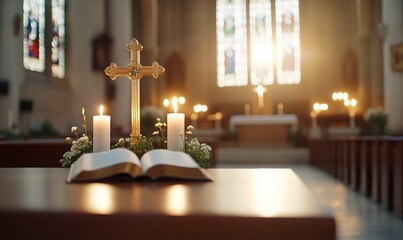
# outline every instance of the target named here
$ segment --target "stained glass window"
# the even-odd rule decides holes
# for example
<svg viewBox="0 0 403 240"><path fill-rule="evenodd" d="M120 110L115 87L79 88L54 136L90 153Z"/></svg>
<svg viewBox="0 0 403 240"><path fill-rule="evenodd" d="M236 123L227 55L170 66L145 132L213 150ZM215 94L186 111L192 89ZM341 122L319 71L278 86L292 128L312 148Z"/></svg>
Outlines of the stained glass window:
<svg viewBox="0 0 403 240"><path fill-rule="evenodd" d="M52 0L52 20L51 43L51 55L52 65L51 67L53 76L63 78L65 74L65 46L64 42L65 36L65 0Z"/></svg>
<svg viewBox="0 0 403 240"><path fill-rule="evenodd" d="M217 0L217 7L216 11L217 21L217 61L218 65L217 72L218 86L222 87L227 86L243 86L248 84L247 75L247 49L246 26L246 9L245 0Z"/></svg>
<svg viewBox="0 0 403 240"><path fill-rule="evenodd" d="M277 56L277 82L280 84L299 84L301 76L300 65L300 46L299 11L299 4L298 0L276 0L276 34Z"/></svg>
<svg viewBox="0 0 403 240"><path fill-rule="evenodd" d="M254 85L270 85L275 82L279 84L298 84L301 78L300 59L301 59L300 48L299 7L299 0L217 0L216 16L217 28L217 84L219 87L230 86L244 86L249 84ZM250 66L248 70L248 63Z"/></svg>
<svg viewBox="0 0 403 240"><path fill-rule="evenodd" d="M46 0L24 0L23 7L24 16L23 17L24 35L23 44L23 57L24 67L29 70L40 72L43 72L50 67L53 77L64 78L65 74L65 0L48 0L51 4L51 11L47 12L45 6ZM51 40L49 41L45 41L45 33L50 33L50 36L46 38ZM47 54L51 54L50 58L45 57ZM47 59L51 59L50 63L46 62ZM46 53L45 49L50 49L50 51Z"/></svg>
<svg viewBox="0 0 403 240"><path fill-rule="evenodd" d="M271 5L270 1L264 0L251 0L249 10L250 8L250 39L251 45L250 49L251 53L250 59L251 65L251 81L252 85L260 85L258 84L268 85L273 83L273 59L272 38L271 15Z"/></svg>
<svg viewBox="0 0 403 240"><path fill-rule="evenodd" d="M25 0L23 4L23 24L24 28L23 51L23 58L24 68L35 71L43 72L45 68L45 9L44 0Z"/></svg>

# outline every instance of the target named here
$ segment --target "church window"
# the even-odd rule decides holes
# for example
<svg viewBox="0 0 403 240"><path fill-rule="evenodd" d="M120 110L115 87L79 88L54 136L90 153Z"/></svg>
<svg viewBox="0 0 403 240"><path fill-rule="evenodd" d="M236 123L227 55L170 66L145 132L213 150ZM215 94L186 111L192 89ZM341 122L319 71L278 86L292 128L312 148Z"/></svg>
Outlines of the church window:
<svg viewBox="0 0 403 240"><path fill-rule="evenodd" d="M65 72L65 46L64 42L65 38L65 0L48 0L51 6L48 12L46 6L46 0L24 0L23 7L23 26L24 30L23 45L23 59L24 67L29 70L39 72L45 72L46 68L51 68L52 76L60 78L64 78ZM46 37L47 33L49 33L50 37ZM46 57L49 53L51 57ZM47 61L49 58L49 64Z"/></svg>
<svg viewBox="0 0 403 240"><path fill-rule="evenodd" d="M52 72L53 76L60 78L64 78L65 70L65 50L64 46L65 34L65 0L52 0L52 20L51 43L51 50Z"/></svg>
<svg viewBox="0 0 403 240"><path fill-rule="evenodd" d="M247 85L247 47L246 40L247 42L246 33L246 9L245 0L238 0L226 1L218 0L217 3L217 38L218 43L217 48L217 63L218 61L217 72L218 86L222 87L227 86L242 86Z"/></svg>
<svg viewBox="0 0 403 240"><path fill-rule="evenodd" d="M299 0L217 0L216 17L217 41L217 85L220 87L230 86L263 85L270 85L274 83L281 84L298 84L301 78L300 57L299 6Z"/></svg>
<svg viewBox="0 0 403 240"><path fill-rule="evenodd" d="M25 68L34 71L43 72L45 68L45 26L45 4L44 0L25 0L23 6L24 15L23 16L24 31L23 44L23 60Z"/></svg>

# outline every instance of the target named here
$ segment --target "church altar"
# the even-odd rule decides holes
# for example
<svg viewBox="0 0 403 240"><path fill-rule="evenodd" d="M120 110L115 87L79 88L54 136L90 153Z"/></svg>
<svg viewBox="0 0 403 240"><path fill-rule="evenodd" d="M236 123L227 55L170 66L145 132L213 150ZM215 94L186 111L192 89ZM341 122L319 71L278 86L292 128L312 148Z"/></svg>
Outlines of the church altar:
<svg viewBox="0 0 403 240"><path fill-rule="evenodd" d="M205 239L302 239L327 239L331 240L336 238L335 221L328 211L320 206L304 184L291 169L208 169L214 178L214 182L205 182L147 181L69 184L65 182L68 172L66 168L0 168L0 187L2 191L0 198L0 223L2 227L0 234L1 239L28 239L34 237L44 239Z"/></svg>
<svg viewBox="0 0 403 240"><path fill-rule="evenodd" d="M289 137L290 133L297 130L298 124L298 119L296 115L292 114L287 114L285 115L237 115L231 116L229 125L231 131L235 131L238 136L238 142L241 144L249 144L278 145L290 145Z"/></svg>

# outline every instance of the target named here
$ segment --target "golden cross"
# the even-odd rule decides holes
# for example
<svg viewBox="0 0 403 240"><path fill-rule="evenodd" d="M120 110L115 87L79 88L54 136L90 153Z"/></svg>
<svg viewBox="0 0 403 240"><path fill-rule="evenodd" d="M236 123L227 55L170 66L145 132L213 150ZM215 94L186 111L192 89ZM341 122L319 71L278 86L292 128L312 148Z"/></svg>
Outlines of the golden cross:
<svg viewBox="0 0 403 240"><path fill-rule="evenodd" d="M155 79L162 75L166 70L155 61L153 62L152 66L142 66L140 63L140 51L144 48L134 37L127 46L127 50L131 52L131 59L129 65L126 67L118 67L113 61L105 70L105 74L109 76L113 81L119 76L124 76L128 77L131 81L131 128L132 126L130 137L131 135L131 143L134 144L136 140L135 137L140 135L140 79L144 76L153 76Z"/></svg>

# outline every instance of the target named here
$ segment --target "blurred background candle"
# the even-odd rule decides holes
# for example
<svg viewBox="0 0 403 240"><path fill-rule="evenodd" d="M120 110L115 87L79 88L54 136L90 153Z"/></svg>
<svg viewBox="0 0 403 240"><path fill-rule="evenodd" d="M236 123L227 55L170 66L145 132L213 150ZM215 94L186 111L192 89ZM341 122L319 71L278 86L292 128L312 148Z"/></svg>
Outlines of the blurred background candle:
<svg viewBox="0 0 403 240"><path fill-rule="evenodd" d="M185 114L183 113L177 113L178 103L173 98L172 103L174 109L174 113L171 113L167 114L167 148L168 150L177 151L183 151L184 141L184 134Z"/></svg>
<svg viewBox="0 0 403 240"><path fill-rule="evenodd" d="M110 150L110 124L111 120L110 116L104 115L103 114L104 109L102 104L99 109L100 115L97 115L93 116L93 153L97 152L106 151Z"/></svg>

